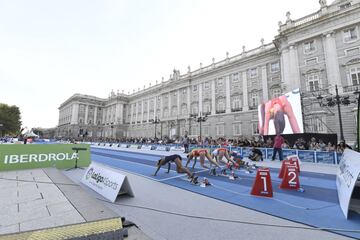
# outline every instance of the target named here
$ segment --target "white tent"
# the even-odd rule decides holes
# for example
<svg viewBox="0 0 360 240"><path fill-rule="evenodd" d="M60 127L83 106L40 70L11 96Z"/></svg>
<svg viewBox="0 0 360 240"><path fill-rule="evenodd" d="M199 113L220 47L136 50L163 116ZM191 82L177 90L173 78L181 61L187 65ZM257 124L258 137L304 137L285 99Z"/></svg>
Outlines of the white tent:
<svg viewBox="0 0 360 240"><path fill-rule="evenodd" d="M26 133L23 135L26 137L34 138L38 138L39 136L32 131L30 131Z"/></svg>

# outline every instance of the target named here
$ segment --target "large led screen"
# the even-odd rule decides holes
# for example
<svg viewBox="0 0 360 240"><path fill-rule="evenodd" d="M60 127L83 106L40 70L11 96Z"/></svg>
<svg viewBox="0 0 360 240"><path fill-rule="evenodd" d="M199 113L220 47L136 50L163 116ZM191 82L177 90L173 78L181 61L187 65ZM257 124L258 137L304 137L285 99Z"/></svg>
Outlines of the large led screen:
<svg viewBox="0 0 360 240"><path fill-rule="evenodd" d="M303 127L302 114L300 92L299 88L292 91L263 103L258 106L259 126L259 133L262 135L267 135L284 134L303 133Z"/></svg>

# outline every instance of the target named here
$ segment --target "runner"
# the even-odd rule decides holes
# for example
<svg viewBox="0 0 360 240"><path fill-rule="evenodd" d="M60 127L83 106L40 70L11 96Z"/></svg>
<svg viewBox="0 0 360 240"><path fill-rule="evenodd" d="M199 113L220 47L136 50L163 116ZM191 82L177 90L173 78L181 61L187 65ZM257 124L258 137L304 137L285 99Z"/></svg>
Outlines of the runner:
<svg viewBox="0 0 360 240"><path fill-rule="evenodd" d="M157 161L157 169L153 175L154 176L156 176L157 173L163 165L168 164L168 169L167 173L171 172L170 171L171 162L174 162L176 165L176 171L179 173L186 173L191 180L191 183L197 184L198 183L197 178L199 178L187 168L183 167L182 164L181 156L176 154L164 157Z"/></svg>
<svg viewBox="0 0 360 240"><path fill-rule="evenodd" d="M226 164L226 168L223 169L221 173L224 175L227 175L226 170L228 169L232 170L232 167L239 168L239 164L238 164L233 160L231 158L229 154L229 151L225 148L216 148L212 153L212 158L215 158L218 163L222 163ZM224 158L225 156L225 160Z"/></svg>
<svg viewBox="0 0 360 240"><path fill-rule="evenodd" d="M205 160L205 156L207 158L209 162L215 165L219 168L221 168L221 166L213 159L211 157L208 150L206 149L193 149L187 156L188 159L186 164L185 166L187 167L191 160L194 158L194 163L192 167L193 168L194 168L198 157L200 158L200 164L203 168L210 169L212 169L211 170L210 174L215 175L216 175L216 173L215 168L212 168L204 164Z"/></svg>
<svg viewBox="0 0 360 240"><path fill-rule="evenodd" d="M233 157L233 160L237 163L239 167L243 167L244 168L250 173L252 172L251 168L257 168L256 164L255 164L251 158L249 158L244 159L242 155L237 151L233 151L229 154ZM248 156L250 157L252 155Z"/></svg>

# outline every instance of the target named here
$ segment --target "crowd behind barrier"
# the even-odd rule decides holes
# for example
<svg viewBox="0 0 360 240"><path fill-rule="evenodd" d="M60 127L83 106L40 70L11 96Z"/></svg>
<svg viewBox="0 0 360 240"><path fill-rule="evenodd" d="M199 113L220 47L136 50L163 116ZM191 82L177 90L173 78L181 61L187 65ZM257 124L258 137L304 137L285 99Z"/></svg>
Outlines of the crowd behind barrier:
<svg viewBox="0 0 360 240"><path fill-rule="evenodd" d="M303 162L319 163L328 164L338 164L340 161L342 153L339 153L335 151L319 151L309 150L287 149L283 149L283 156L286 157L292 155L298 155L300 160ZM186 152L183 146L179 144L157 145L159 144L141 144L119 143L111 143L97 142L93 142L92 145L96 146L117 148L121 148L138 149L147 150L170 151L177 151ZM253 147L241 147L227 146L226 148L231 151L238 151L244 157L249 157L252 151ZM273 148L257 148L262 152L264 160L271 160L273 152ZM194 145L190 145L189 151L196 148L206 148L212 151L220 146L214 145L210 146Z"/></svg>
<svg viewBox="0 0 360 240"><path fill-rule="evenodd" d="M198 139L185 136L177 139L171 139L166 137L160 138L121 138L117 139L105 138L96 138L50 139L32 139L31 144L38 144L67 143L85 142L97 145L137 149L151 150L188 152L194 148L206 148L213 149L219 146L226 147L230 150L235 150L240 152L244 157L248 157L252 148L256 148L262 151L264 159L271 159L273 151L273 138L267 138L265 142L261 136L255 136L251 138L240 137L236 139L227 139L223 137L215 139L210 137L205 137L202 142ZM327 144L321 139L310 138L312 139L307 142L302 138L298 138L291 147L286 140L282 146L284 157L295 154L299 156L300 160L306 162L323 163L338 164L345 148L352 148L343 142L341 142L335 146L329 142ZM6 136L0 138L0 143L21 143L21 140L15 137Z"/></svg>

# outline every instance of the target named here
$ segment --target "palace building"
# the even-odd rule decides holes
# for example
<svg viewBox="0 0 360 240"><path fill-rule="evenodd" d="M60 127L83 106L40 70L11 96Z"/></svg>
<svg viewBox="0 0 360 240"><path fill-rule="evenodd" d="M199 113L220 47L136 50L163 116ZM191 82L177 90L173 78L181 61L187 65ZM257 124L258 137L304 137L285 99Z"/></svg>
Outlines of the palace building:
<svg viewBox="0 0 360 240"><path fill-rule="evenodd" d="M229 57L227 53L225 59L207 66L200 65L199 69L193 70L189 67L187 72L182 74L176 69L168 80L130 94L126 94L112 91L108 99L76 93L59 106L59 122L55 135L68 138L80 136L116 138L125 137L159 137L163 136L174 137L184 135L186 130L190 136L204 136L235 138L241 136L253 136L258 134L258 113L257 106L262 102L297 88L301 90L304 127L304 132L329 133L340 133L338 110L335 104L331 103L330 98L336 96L336 86L340 97L343 130L346 142L355 142L356 132L357 95L353 93L360 85L360 0L337 0L327 6L326 0L320 0L320 9L316 12L296 20L291 19L290 12L286 14L286 21L278 24L278 34L271 43L266 43L262 40L259 47L249 50L243 48L239 55ZM207 116L206 121L199 123L198 116Z"/></svg>

